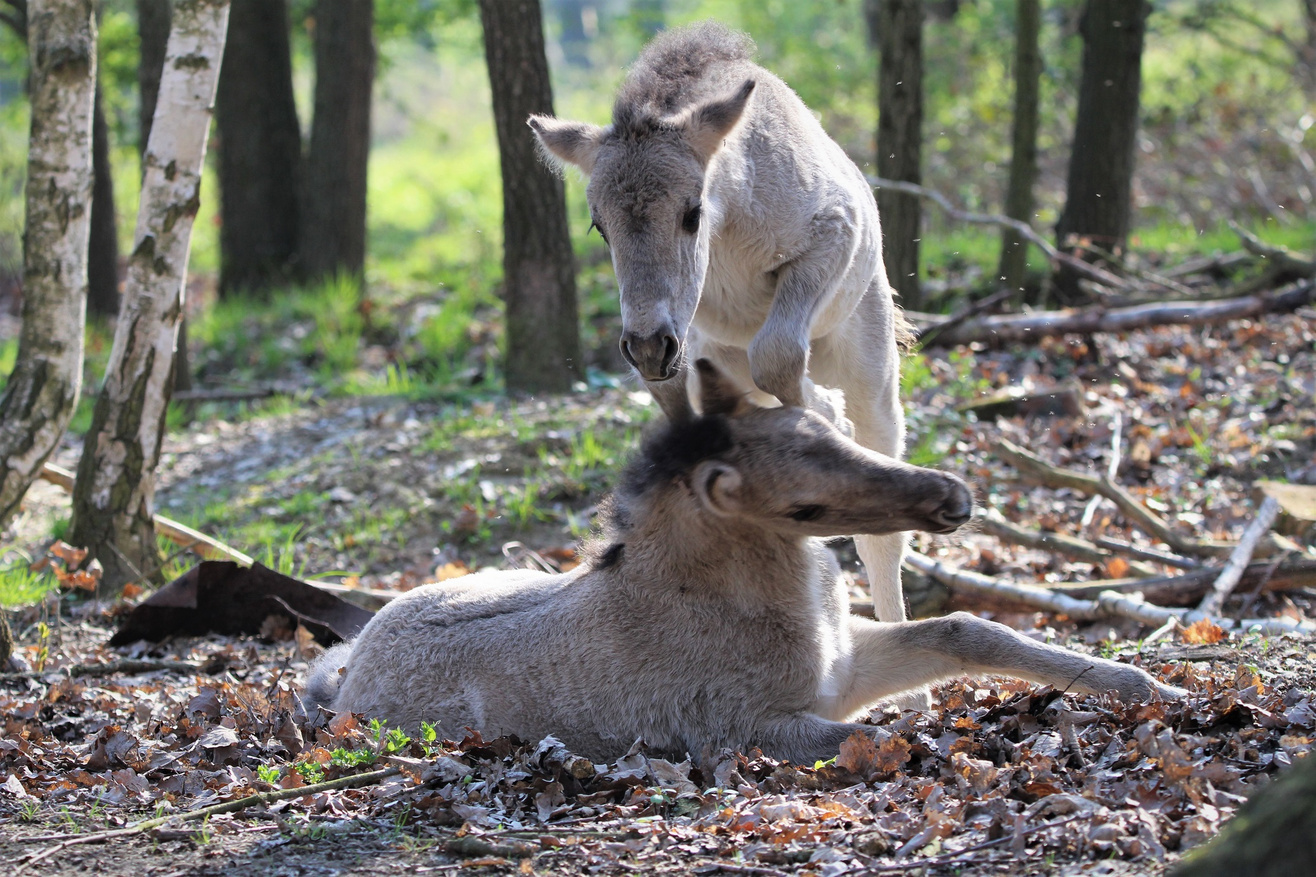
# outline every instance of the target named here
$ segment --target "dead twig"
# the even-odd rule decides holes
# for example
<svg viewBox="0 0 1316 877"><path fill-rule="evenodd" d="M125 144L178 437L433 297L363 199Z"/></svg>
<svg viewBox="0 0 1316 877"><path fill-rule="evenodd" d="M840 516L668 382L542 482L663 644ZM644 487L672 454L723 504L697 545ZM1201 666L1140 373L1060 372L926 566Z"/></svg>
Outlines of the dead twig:
<svg viewBox="0 0 1316 877"><path fill-rule="evenodd" d="M970 854L1012 843L1030 835L1069 824L1079 820L1092 818L1095 814L1090 812L1080 814L1063 819L1024 829L996 839L983 842L955 852L932 857L913 859L907 862L867 866L863 868L842 872L847 877L859 877L859 875L896 873L913 870L957 864Z"/></svg>
<svg viewBox="0 0 1316 877"><path fill-rule="evenodd" d="M1095 539L1095 543L1098 547L1117 553L1181 569L1196 569L1201 567L1200 561L1165 552L1134 545L1129 542L1108 537L1102 536Z"/></svg>
<svg viewBox="0 0 1316 877"><path fill-rule="evenodd" d="M1221 611L1225 601L1238 584L1262 536L1270 531L1280 511L1280 503L1272 496L1266 496L1255 518L1247 527L1225 566L1209 591L1198 606L1198 611L1213 615Z"/></svg>
<svg viewBox="0 0 1316 877"><path fill-rule="evenodd" d="M1007 289L1001 289L983 299L973 302L943 321L927 327L917 329L916 335L919 345L926 346L933 344L938 336L972 318L993 310L1001 303L1009 300L1014 291Z"/></svg>
<svg viewBox="0 0 1316 877"><path fill-rule="evenodd" d="M1007 520L994 510L989 510L980 520L982 530L1002 541L1039 549L1057 552L1081 561L1097 564L1105 564L1116 556L1113 552L1080 538L1052 532L1030 530L1019 526ZM1142 576L1155 576L1155 571L1149 567L1135 562L1128 565L1136 574Z"/></svg>
<svg viewBox="0 0 1316 877"><path fill-rule="evenodd" d="M23 857L12 872L15 877L33 865L74 846L100 843L119 838L141 834L174 821L187 822L205 819L211 816L237 812L250 807L327 791L365 786L401 773L399 767L390 768L331 780L294 789L285 789L257 794L188 812L152 818L123 828L66 837L59 843Z"/></svg>

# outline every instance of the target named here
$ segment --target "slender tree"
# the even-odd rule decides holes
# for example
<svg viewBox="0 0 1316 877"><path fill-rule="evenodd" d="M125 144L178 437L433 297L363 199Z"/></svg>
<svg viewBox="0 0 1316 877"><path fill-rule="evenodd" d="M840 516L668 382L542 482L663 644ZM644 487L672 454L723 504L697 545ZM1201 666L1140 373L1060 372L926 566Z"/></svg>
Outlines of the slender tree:
<svg viewBox="0 0 1316 877"><path fill-rule="evenodd" d="M91 125L96 83L96 32L92 0L34 0L29 4L9 0L13 15L5 14L4 21L27 37L30 63L31 116L25 206L22 320L16 364L0 399L0 530L8 524L31 484L63 434L77 404L81 386L85 320L88 243L93 182ZM7 668L14 640L4 613L0 611L0 670Z"/></svg>
<svg viewBox="0 0 1316 877"><path fill-rule="evenodd" d="M376 55L372 34L374 11L373 0L317 0L314 13L316 73L314 107L309 149L306 157L300 253L302 272L310 279L341 273L359 277L363 275L366 244L367 186L371 104Z"/></svg>
<svg viewBox="0 0 1316 877"><path fill-rule="evenodd" d="M1079 28L1084 42L1077 114L1067 182L1066 203L1057 225L1058 246L1079 254L1086 239L1104 251L1119 252L1125 245L1128 233L1141 83L1141 58L1150 3L1146 0L1088 0ZM1078 273L1063 266L1056 278L1057 291L1065 303L1079 300Z"/></svg>
<svg viewBox="0 0 1316 877"><path fill-rule="evenodd" d="M540 0L479 0L500 156L504 219L504 291L506 307L506 383L509 390L529 392L566 392L582 374L574 260L567 224L564 182L540 161L526 121L532 113L553 114L551 86L544 44Z"/></svg>
<svg viewBox="0 0 1316 877"><path fill-rule="evenodd" d="M1005 215L1026 223L1031 222L1034 205L1033 189L1037 174L1037 140L1039 109L1039 88L1042 66L1039 45L1040 23L1040 0L1016 0L1015 86L1014 109L1012 125L1012 151L1005 207ZM1016 231L1007 228L1003 233L998 275L1002 286L1013 291L1016 301L1022 301L1024 277L1027 264L1028 245Z"/></svg>
<svg viewBox="0 0 1316 877"><path fill-rule="evenodd" d="M181 316L192 225L199 205L201 174L229 12L229 0L189 0L175 6L156 112L161 122L153 125L145 156L146 165L133 251L130 257L123 304L104 381L85 440L76 478L68 541L87 548L104 566L104 581L111 589L141 578L159 579L159 559L152 520L155 479L170 392L176 335Z"/></svg>
<svg viewBox="0 0 1316 877"><path fill-rule="evenodd" d="M137 0L138 27L140 48L137 74L139 93L139 133L138 140L139 162L143 176L145 172L144 156L153 122L170 29L171 7L170 0ZM187 320L185 315L179 324L175 358L173 388L175 392L191 390L192 385L188 345Z"/></svg>
<svg viewBox="0 0 1316 877"><path fill-rule="evenodd" d="M24 258L22 320L16 364L0 400L0 528L8 524L22 498L62 436L76 406L81 388L87 276L87 257L93 180L92 157L92 122L96 67L96 37L92 0L32 0L26 11L30 63L31 119L25 199Z"/></svg>
<svg viewBox="0 0 1316 877"><path fill-rule="evenodd" d="M118 268L119 254L117 221L112 173L109 155L110 147L108 126L104 115L100 84L96 88L93 115L93 158L94 180L90 227L88 267L88 312L104 317L117 313L119 304L119 277Z"/></svg>
<svg viewBox="0 0 1316 877"><path fill-rule="evenodd" d="M880 177L920 184L923 108L922 68L924 0L874 0L877 4L875 20L879 50L879 114L877 138L877 169ZM923 304L918 274L921 231L921 202L916 196L879 189L877 196L882 226L885 265L892 285L907 308L918 309Z"/></svg>
<svg viewBox="0 0 1316 877"><path fill-rule="evenodd" d="M139 93L139 132L138 145L139 157L144 156L149 138L157 101L170 27L171 11L170 0L136 0L140 53L137 73Z"/></svg>
<svg viewBox="0 0 1316 877"><path fill-rule="evenodd" d="M244 291L262 292L291 278L298 245L299 183L301 168L301 141L292 86L287 0L232 0L231 22L217 98L218 147L221 208L219 292L222 296Z"/></svg>

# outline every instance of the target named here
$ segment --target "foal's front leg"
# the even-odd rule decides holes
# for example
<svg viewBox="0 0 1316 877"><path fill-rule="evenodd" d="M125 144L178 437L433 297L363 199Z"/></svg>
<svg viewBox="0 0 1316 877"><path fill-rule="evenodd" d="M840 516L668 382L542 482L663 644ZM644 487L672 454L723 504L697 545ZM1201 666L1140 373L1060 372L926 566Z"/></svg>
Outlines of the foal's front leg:
<svg viewBox="0 0 1316 877"><path fill-rule="evenodd" d="M854 649L851 680L837 706L838 719L900 692L956 676L993 674L1011 676L1084 693L1116 692L1125 702L1144 702L1154 699L1180 699L1187 692L1161 683L1139 668L1034 641L1003 625L960 612L942 618L887 624L851 617L849 621Z"/></svg>

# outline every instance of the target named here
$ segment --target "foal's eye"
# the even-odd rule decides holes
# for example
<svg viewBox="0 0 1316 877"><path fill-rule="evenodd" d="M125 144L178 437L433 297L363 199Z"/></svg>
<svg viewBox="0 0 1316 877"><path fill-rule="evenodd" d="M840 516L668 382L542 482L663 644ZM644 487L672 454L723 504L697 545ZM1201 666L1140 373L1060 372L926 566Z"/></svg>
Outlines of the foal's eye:
<svg viewBox="0 0 1316 877"><path fill-rule="evenodd" d="M685 212L682 222L682 227L687 233L694 234L698 231L701 217L701 205L696 203Z"/></svg>
<svg viewBox="0 0 1316 877"><path fill-rule="evenodd" d="M609 243L607 236L601 227L596 223L598 222L592 220L590 225L587 231L587 235L590 230L596 230L607 245Z"/></svg>
<svg viewBox="0 0 1316 877"><path fill-rule="evenodd" d="M808 505L796 508L790 513L789 517L796 521L805 522L816 520L824 514L826 510L822 505Z"/></svg>

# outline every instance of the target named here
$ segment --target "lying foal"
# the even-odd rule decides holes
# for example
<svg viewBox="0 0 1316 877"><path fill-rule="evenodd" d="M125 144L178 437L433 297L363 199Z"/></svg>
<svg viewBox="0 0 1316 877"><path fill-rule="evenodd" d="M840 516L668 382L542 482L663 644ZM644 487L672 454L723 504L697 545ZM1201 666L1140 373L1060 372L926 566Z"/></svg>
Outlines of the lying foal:
<svg viewBox="0 0 1316 877"><path fill-rule="evenodd" d="M639 737L655 750L680 756L710 748L759 746L768 755L803 762L830 757L854 730L874 727L847 723L879 700L918 686L964 674L1001 673L1085 692L1115 691L1125 701L1182 695L1139 669L1030 640L1007 627L963 613L925 621L881 623L853 616L835 562L819 537L856 533L882 534L914 529L948 533L970 519L972 496L959 478L884 457L849 441L819 415L797 407L751 407L706 360L699 362L703 417L662 427L627 470L606 514L605 534L592 559L569 573L490 572L412 590L379 611L353 643L332 648L313 669L308 694L318 705L369 715L411 728L427 720L453 739L470 727L489 737L510 733L531 741L553 734L574 751L598 761L618 757Z"/></svg>

